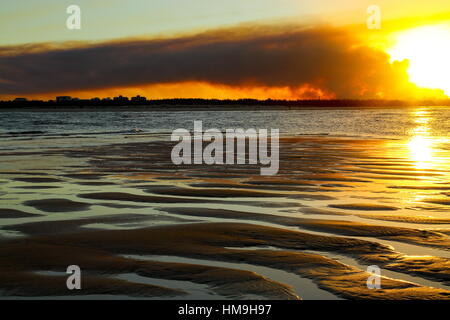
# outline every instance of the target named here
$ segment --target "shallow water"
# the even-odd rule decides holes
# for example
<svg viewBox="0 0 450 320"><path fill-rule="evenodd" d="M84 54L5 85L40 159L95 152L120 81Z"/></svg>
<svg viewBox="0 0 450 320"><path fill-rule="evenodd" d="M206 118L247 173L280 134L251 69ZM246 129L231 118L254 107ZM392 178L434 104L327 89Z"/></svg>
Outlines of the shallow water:
<svg viewBox="0 0 450 320"><path fill-rule="evenodd" d="M223 130L227 128L277 128L285 135L323 135L353 137L404 138L427 136L438 138L449 138L450 107L417 107L416 108L360 109L326 109L296 110L230 111L132 111L96 111L26 112L0 112L0 147L4 149L9 147L20 148L32 147L29 140L51 147L78 145L81 141L86 144L97 144L101 142L110 142L128 135L167 134L178 128L192 129L194 120L202 120L204 128L218 128ZM14 140L16 144L10 144L8 140Z"/></svg>
<svg viewBox="0 0 450 320"><path fill-rule="evenodd" d="M418 107L401 109L354 109L230 112L219 111L139 112L0 112L0 238L8 240L43 235L66 234L83 230L129 230L168 225L194 224L199 222L248 223L317 235L360 239L387 245L401 255L449 258L450 202L450 107ZM282 134L280 145L280 173L273 177L262 177L255 173L259 166L187 166L176 168L171 165L169 133L178 128L193 129L193 120L203 120L203 128L278 128ZM260 265L196 259L188 251L185 256L148 255L166 261L229 267L253 271L273 280L293 285L300 297L308 299L328 299L337 297L316 283L280 269ZM388 277L447 290L448 284L439 285L445 278L426 279L406 268L401 272L382 267ZM181 283L142 277L128 273L119 277L132 282L151 283L176 289ZM365 265L350 255L323 251L322 255L363 270ZM189 298L214 298L207 287L193 283L187 289ZM272 216L301 219L299 226ZM417 230L436 231L435 237L424 237ZM184 209L210 209L214 211L198 214ZM58 205L49 204L51 199L59 199ZM228 195L232 190L235 195L246 192L242 197ZM407 235L394 228L407 228ZM267 197L256 196L261 192L270 193ZM442 274L450 272L444 264ZM213 197L207 193L218 190ZM304 251L321 254L313 249ZM349 226L342 223L360 224Z"/></svg>

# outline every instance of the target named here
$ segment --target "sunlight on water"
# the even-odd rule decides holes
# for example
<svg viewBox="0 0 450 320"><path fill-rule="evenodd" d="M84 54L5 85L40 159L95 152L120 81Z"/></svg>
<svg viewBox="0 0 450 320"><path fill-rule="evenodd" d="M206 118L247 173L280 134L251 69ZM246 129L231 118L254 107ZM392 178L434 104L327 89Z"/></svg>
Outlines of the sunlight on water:
<svg viewBox="0 0 450 320"><path fill-rule="evenodd" d="M413 113L414 121L418 126L412 130L412 137L408 143L408 147L410 155L410 159L415 162L414 163L415 168L420 169L429 169L433 167L435 162L434 155L434 146L435 142L429 135L429 123L432 118L430 116L430 112L427 110L419 110L414 112Z"/></svg>
<svg viewBox="0 0 450 320"><path fill-rule="evenodd" d="M0 237L8 240L8 248L0 246L0 262L17 263L16 270L32 270L16 277L26 282L33 275L38 286L30 293L38 296L46 287L49 274L42 273L50 265L28 247L38 238L37 248L44 247L48 257L58 255L60 271L72 262L71 247L63 244L82 243L80 254L96 261L106 258L115 263L93 264L88 272L94 272L108 284L108 276L132 265L141 266L143 256L132 256L138 246L153 262L158 260L154 271L162 270L161 278L171 281L165 271L180 263L172 274L175 280L181 273L187 276L198 267L185 267L186 257L204 256L203 260L192 261L202 268L233 267L236 271L222 275L222 269L212 269L219 282L239 294L260 284L227 282L237 278L237 271L251 271L294 288L300 282L302 298L334 298L334 294L349 290L351 296L360 297L358 288L368 263L380 265L384 276L394 278L399 288L381 292L381 298L405 290L408 297L434 298L437 289L449 296L447 260L450 256L448 231L450 226L450 107L418 107L395 109L310 110L235 112L140 112L6 113L0 120ZM259 166L249 165L173 167L170 134L176 128L193 128L194 120L204 120L204 128L280 128L280 170L277 176L259 177ZM192 297L209 297L213 289L199 286L194 274L186 283L166 283L175 288L182 287ZM147 278L132 270L123 279L144 284L162 284L155 278ZM328 266L321 272L306 266L300 274L292 273L292 265L308 264L309 259ZM128 259L114 260L117 246ZM419 286L404 289L405 281L412 281ZM104 239L112 243L110 253L104 246ZM0 290L9 284L0 276ZM324 278L329 287L316 285ZM334 273L336 277L329 281L326 276ZM350 268L342 268L340 263L348 264ZM377 291L363 291L376 296ZM267 294L272 294L272 284Z"/></svg>
<svg viewBox="0 0 450 320"><path fill-rule="evenodd" d="M417 135L409 141L408 145L410 152L410 158L415 162L414 166L418 169L429 169L434 166L433 159L433 141L428 138L423 136Z"/></svg>

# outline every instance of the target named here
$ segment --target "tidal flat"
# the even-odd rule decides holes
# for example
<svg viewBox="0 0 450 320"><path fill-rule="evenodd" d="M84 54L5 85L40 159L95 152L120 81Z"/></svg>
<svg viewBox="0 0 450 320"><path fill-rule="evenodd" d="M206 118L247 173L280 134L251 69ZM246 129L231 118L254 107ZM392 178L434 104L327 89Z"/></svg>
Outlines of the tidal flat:
<svg viewBox="0 0 450 320"><path fill-rule="evenodd" d="M0 297L5 298L49 298L214 299L450 299L450 149L446 141L419 145L414 138L354 137L285 134L280 137L280 170L276 176L259 176L259 165L173 165L169 152L174 144L167 135L144 134L116 136L112 139L93 137L76 138L84 143L67 143L67 136L28 137L17 149L18 141L2 141L0 158ZM69 291L66 287L66 267L77 264L82 269L82 290ZM375 265L381 269L381 289L369 289L367 267Z"/></svg>

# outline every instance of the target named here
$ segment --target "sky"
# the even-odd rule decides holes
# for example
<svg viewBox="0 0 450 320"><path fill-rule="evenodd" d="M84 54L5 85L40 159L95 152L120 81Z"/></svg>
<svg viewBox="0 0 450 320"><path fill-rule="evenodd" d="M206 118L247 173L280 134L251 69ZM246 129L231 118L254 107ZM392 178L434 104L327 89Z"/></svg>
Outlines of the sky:
<svg viewBox="0 0 450 320"><path fill-rule="evenodd" d="M440 98L450 95L450 79L444 75L433 76L448 69L446 39L450 39L450 0L412 0L407 2L398 0L320 0L127 0L0 0L0 99L10 99L15 97L50 98L56 95L68 94L85 98L95 96L133 95L140 94L152 98L190 97L195 98L265 98L296 99L321 98ZM70 15L66 11L70 5L77 5L81 10L81 29L73 30L67 29L66 22ZM375 4L381 9L381 29L368 29L366 22L369 16L366 8ZM433 55L433 50L441 53L439 57ZM423 50L425 40L429 51Z"/></svg>

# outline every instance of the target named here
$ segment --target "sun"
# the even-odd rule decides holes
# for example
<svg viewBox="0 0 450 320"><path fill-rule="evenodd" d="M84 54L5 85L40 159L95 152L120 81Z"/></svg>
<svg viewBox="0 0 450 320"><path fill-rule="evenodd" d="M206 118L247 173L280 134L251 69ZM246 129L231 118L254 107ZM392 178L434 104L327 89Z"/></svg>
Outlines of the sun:
<svg viewBox="0 0 450 320"><path fill-rule="evenodd" d="M443 90L446 95L450 97L450 24L438 24L440 25L424 26L394 34L394 46L387 50L391 58L391 62L398 61L409 60L408 74L411 82L415 83L418 87Z"/></svg>

